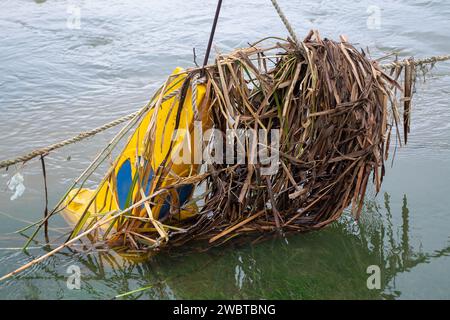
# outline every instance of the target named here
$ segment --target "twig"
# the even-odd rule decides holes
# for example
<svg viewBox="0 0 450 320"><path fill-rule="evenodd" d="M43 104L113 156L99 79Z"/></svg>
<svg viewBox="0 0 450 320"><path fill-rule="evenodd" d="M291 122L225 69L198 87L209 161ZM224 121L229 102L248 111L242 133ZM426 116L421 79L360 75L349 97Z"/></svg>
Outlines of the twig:
<svg viewBox="0 0 450 320"><path fill-rule="evenodd" d="M49 243L48 228L48 222L47 218L48 214L48 190L47 186L46 169L44 157L46 156L42 155L41 156L40 158L42 167L44 184L45 196L45 201L44 218L45 222L44 227L44 231L46 242Z"/></svg>
<svg viewBox="0 0 450 320"><path fill-rule="evenodd" d="M271 181L269 176L266 176L265 178L266 180L267 188L271 203L272 210L274 217L275 222L277 230L279 231L281 230L280 221L280 215L278 210L276 206L276 203L275 198L273 193Z"/></svg>
<svg viewBox="0 0 450 320"><path fill-rule="evenodd" d="M193 61L197 68L198 66L199 68L198 62L197 64L197 59L196 50L194 46L193 48Z"/></svg>
<svg viewBox="0 0 450 320"><path fill-rule="evenodd" d="M235 230L253 220L257 218L262 215L265 211L261 211L251 216L237 224L223 231L215 236L211 238L210 237L209 243L215 242L215 241L229 233Z"/></svg>

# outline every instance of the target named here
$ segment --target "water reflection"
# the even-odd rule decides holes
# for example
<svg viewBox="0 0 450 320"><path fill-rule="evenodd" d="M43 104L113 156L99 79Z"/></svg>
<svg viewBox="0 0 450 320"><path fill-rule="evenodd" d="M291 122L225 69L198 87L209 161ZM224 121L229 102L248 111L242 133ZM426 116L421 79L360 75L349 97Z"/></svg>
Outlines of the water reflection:
<svg viewBox="0 0 450 320"><path fill-rule="evenodd" d="M138 263L127 260L111 252L92 252L88 253L64 252L6 284L10 291L14 291L22 298L112 298L119 294L151 285L150 289L130 295L123 298L166 299L182 298L187 299L303 299L325 298L362 299L391 299L400 297L401 293L396 286L396 278L399 274L410 271L417 266L450 254L450 246L430 253L425 253L411 245L410 236L408 200L404 194L401 214L391 212L391 196L385 192L381 204L376 200L367 200L362 222L358 226L347 214L338 222L323 231L298 235L291 235L284 239L272 239L256 245L232 245L201 253L195 252L185 253L181 250L156 255L148 261ZM69 291L66 286L67 267L72 264L80 265L82 277L82 289ZM366 285L368 276L366 272L369 265L378 265L381 270L381 290L369 290ZM0 288L0 297L4 288Z"/></svg>
<svg viewBox="0 0 450 320"><path fill-rule="evenodd" d="M366 242L366 246L374 257L378 260L382 271L382 296L388 298L393 298L400 297L401 292L396 289L396 279L399 274L410 271L417 266L421 264L428 263L433 259L444 257L450 253L450 246L428 253L422 252L419 244L419 249L415 249L411 244L411 238L409 220L409 212L407 195L403 195L401 211L401 224L396 226L393 222L393 215L391 211L390 200L390 195L384 192L384 208L374 201L366 201L367 213L379 217L379 230L370 228L364 225L361 227L361 237Z"/></svg>

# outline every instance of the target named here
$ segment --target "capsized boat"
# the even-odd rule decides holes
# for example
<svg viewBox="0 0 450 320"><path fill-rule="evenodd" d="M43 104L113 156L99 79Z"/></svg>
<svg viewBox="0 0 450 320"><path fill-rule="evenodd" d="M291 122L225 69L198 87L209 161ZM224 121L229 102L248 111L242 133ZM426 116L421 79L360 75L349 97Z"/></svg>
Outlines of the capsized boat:
<svg viewBox="0 0 450 320"><path fill-rule="evenodd" d="M151 108L142 119L120 154L115 160L113 166L103 179L96 190L84 188L72 190L64 201L65 208L64 217L70 224L89 225L89 220L128 208L137 199L141 199L153 193L159 188L175 183L176 179L194 174L199 170L199 164L171 163L167 161L174 152L179 152L185 142L194 144L193 134L194 110L192 100L192 87L188 89L180 111L179 95L174 95L175 90L181 90L187 76L181 68L177 68L172 73L171 80L166 87L164 96L169 98L160 104L158 108ZM179 220L184 220L196 214L197 210L195 203L189 204L195 186L191 184L184 184L152 199L151 205L142 207L132 211L133 215L148 217L150 208L152 218L161 222L168 218L172 207L180 208L175 218ZM204 84L198 83L196 97L196 105L200 110L199 114L205 114L204 110L210 107L205 99L206 89ZM202 118L202 130L208 124L208 118ZM106 230L109 226L105 225L102 229ZM194 150L192 144L190 150Z"/></svg>

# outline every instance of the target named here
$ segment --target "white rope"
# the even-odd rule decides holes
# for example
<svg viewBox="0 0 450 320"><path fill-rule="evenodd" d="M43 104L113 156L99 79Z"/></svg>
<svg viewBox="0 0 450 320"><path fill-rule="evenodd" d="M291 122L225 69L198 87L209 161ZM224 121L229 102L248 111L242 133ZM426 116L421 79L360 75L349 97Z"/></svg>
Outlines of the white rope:
<svg viewBox="0 0 450 320"><path fill-rule="evenodd" d="M197 86L199 81L200 75L201 74L197 73L192 77L191 87L192 95L191 93L192 99L192 105L194 117L194 120L197 121L199 120L198 110L197 103Z"/></svg>
<svg viewBox="0 0 450 320"><path fill-rule="evenodd" d="M295 32L292 27L287 18L282 11L281 8L276 0L271 0L272 3L282 21L283 22L291 37L300 48L301 43L298 39Z"/></svg>

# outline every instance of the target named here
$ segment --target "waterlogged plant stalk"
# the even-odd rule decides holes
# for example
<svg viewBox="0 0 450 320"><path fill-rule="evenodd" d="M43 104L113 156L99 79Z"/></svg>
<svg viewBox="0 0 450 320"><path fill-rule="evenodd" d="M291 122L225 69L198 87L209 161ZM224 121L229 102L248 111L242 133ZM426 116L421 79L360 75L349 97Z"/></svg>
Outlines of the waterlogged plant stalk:
<svg viewBox="0 0 450 320"><path fill-rule="evenodd" d="M124 297L137 293L141 292L154 288L156 284L155 285L151 285L143 287L133 290L132 290L128 292L117 295L114 298L116 299Z"/></svg>
<svg viewBox="0 0 450 320"><path fill-rule="evenodd" d="M90 228L62 244L48 253L37 258L17 269L1 277L0 280L1 281L5 280L19 273L40 262L53 255L89 234L93 231L99 228L103 225L132 210L143 204L147 201L161 193L163 190L153 193L140 201L134 204L126 209L119 212L113 214L107 218L98 221Z"/></svg>

